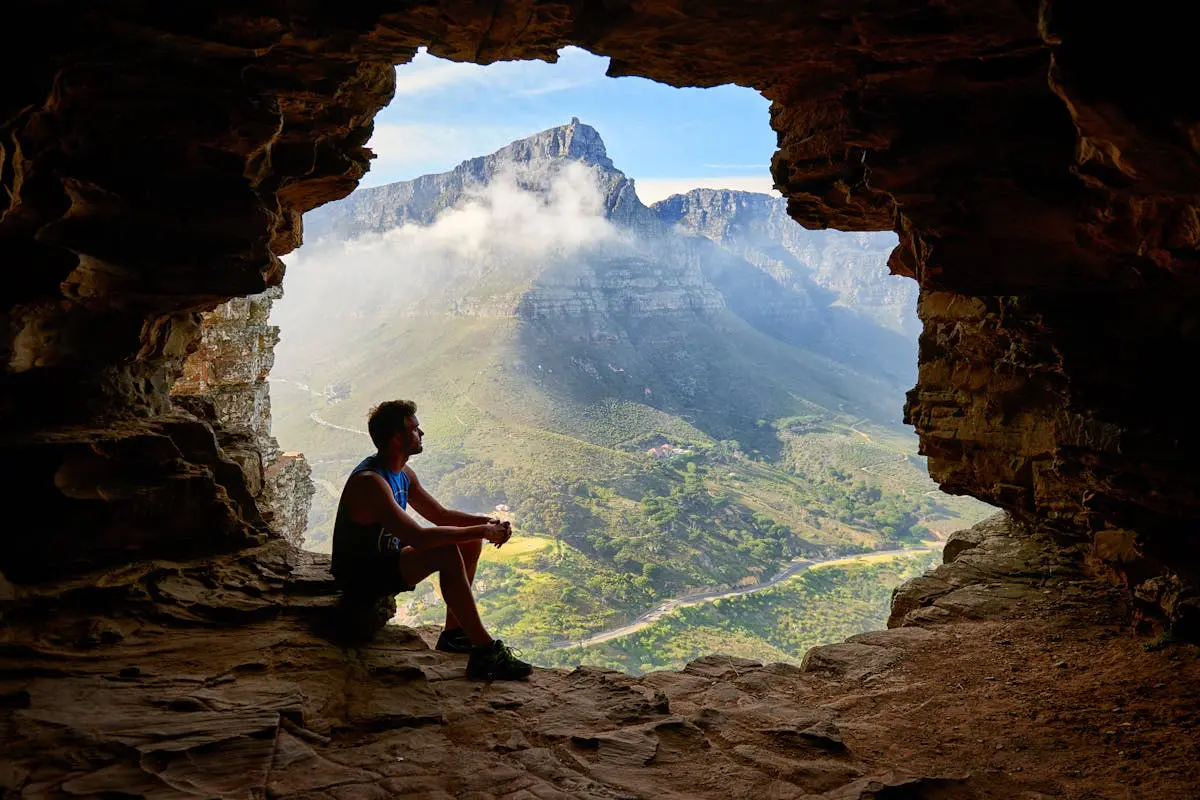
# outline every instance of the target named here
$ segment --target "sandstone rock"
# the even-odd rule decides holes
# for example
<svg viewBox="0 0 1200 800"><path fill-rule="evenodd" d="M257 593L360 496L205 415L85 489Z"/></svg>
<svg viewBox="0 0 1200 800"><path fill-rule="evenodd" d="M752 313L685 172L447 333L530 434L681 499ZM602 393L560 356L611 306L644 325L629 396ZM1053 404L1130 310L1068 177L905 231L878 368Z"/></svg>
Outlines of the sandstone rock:
<svg viewBox="0 0 1200 800"><path fill-rule="evenodd" d="M872 631L854 635L847 638L846 642L886 648L910 649L923 647L944 638L941 634L922 628L899 628L882 631Z"/></svg>
<svg viewBox="0 0 1200 800"><path fill-rule="evenodd" d="M9 537L0 564L17 597L5 604L6 698L32 677L63 684L29 691L29 708L4 709L6 780L30 797L80 792L266 794L275 738L268 710L172 712L104 677L132 664L179 689L196 682L236 683L255 671L305 662L290 642L325 666L305 677L312 715L340 721L336 691L353 658L303 630L327 604L302 593L288 596L271 572L284 560L262 540L253 478L218 448L211 424L173 416L167 392L201 335L201 313L280 285L283 255L300 243L300 213L349 193L368 167L372 117L394 92L394 67L421 47L461 61L549 58L572 42L611 58L610 73L699 86L737 83L764 91L780 142L771 170L792 217L811 227L898 231L892 269L920 283L920 373L906 410L941 486L985 499L1068 537L1005 544L988 538L936 572L949 591L985 592L1010 564L1015 584L1055 583L1064 554L1097 531L1132 531L1133 541L1100 542L1145 604L1179 623L1192 611L1199 555L1189 531L1200 516L1193 394L1184 389L1197 326L1197 114L1171 77L1190 74L1193 32L1173 16L1117 9L948 3L931 8L886 10L861 4L540 5L435 3L393 7L280 4L166 17L142 3L69 14L58 4L26 2L5 19L26 45L0 53L7 81L0 99L0 248L10 269L5 317L2 433L9 500L39 509L38 536ZM664 793L681 775L602 785L548 745L510 756L534 777L520 792L601 796ZM724 797L807 791L789 781L822 772L749 754L718 762ZM471 771L436 779L379 768L387 791L482 792L498 762L468 759ZM615 683L584 673L570 678L582 707L627 698ZM256 388L229 405L240 420L262 403ZM845 791L898 793L884 781ZM820 768L834 789L852 773ZM202 725L163 721L187 713ZM226 375L254 373L232 362Z"/></svg>
<svg viewBox="0 0 1200 800"><path fill-rule="evenodd" d="M841 752L847 749L840 730L830 716L813 720L804 718L788 726L762 729L760 732L767 734L792 747L810 746L833 752Z"/></svg>
<svg viewBox="0 0 1200 800"><path fill-rule="evenodd" d="M683 669L683 673L711 678L726 678L736 675L741 668L761 667L761 663L750 659L724 655L711 655L689 662Z"/></svg>
<svg viewBox="0 0 1200 800"><path fill-rule="evenodd" d="M1038 531L1014 524L1006 515L995 515L962 534L961 541L974 542L972 547L958 549L953 558L925 575L911 579L894 590L888 628L911 624L936 624L960 617L977 618L999 615L1037 597L1046 585L1057 585L1081 576L1085 549L1078 546L1065 547L1045 531Z"/></svg>
<svg viewBox="0 0 1200 800"><path fill-rule="evenodd" d="M309 467L300 453L281 454L271 431L269 388L266 379L274 361L274 350L279 338L279 327L267 324L272 304L282 293L277 287L254 297L236 298L203 315L200 342L182 366L183 373L171 390L176 403L215 427L223 452L241 467L257 509L272 531L299 547L302 543L310 502L315 491Z"/></svg>
<svg viewBox="0 0 1200 800"><path fill-rule="evenodd" d="M657 751L657 741L652 732L643 728L624 729L587 736L573 736L572 741L577 747L595 751L595 758L602 763L631 766L644 766L653 760Z"/></svg>
<svg viewBox="0 0 1200 800"><path fill-rule="evenodd" d="M897 771L880 778L867 778L840 789L829 795L830 800L885 800L885 798L912 798L912 800L936 800L936 798L965 797L961 784L965 781L965 777L931 777L910 775Z"/></svg>
<svg viewBox="0 0 1200 800"><path fill-rule="evenodd" d="M1005 534L1006 514L998 513L970 528L953 532L948 538L943 549L943 563L951 563L963 552L979 546L987 537L999 534Z"/></svg>
<svg viewBox="0 0 1200 800"><path fill-rule="evenodd" d="M858 681L882 673L899 661L901 651L891 648L849 642L815 647L806 652L800 668L806 672L817 673L839 679L851 681Z"/></svg>

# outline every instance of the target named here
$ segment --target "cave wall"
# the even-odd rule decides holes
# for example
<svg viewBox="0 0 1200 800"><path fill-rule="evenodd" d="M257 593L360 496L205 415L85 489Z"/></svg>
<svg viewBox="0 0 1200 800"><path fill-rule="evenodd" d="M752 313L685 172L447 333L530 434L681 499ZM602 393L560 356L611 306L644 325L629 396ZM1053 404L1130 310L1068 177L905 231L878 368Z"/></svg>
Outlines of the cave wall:
<svg viewBox="0 0 1200 800"><path fill-rule="evenodd" d="M1197 278L1200 97L1173 87L1190 75L1185 27L1146 4L1097 8L1077 0L1009 3L782 2L581 0L577 2L240 2L216 11L135 1L110 7L48 1L22 4L7 21L28 47L0 54L0 101L0 253L9 267L3 290L5 364L0 420L6 453L24 467L9 491L29 492L54 509L39 549L6 544L0 569L18 584L161 552L234 546L263 534L254 488L202 418L172 409L168 391L204 335L203 313L234 297L259 294L281 284L283 255L300 244L302 212L349 193L368 167L372 117L392 97L394 71L423 44L442 57L486 63L517 58L549 58L569 43L612 58L610 75L639 75L679 86L735 82L764 92L780 142L771 170L793 216L805 226L899 232L891 267L921 284L920 375L906 407L937 480L949 491L966 492L1093 544L1095 553L1144 600L1181 620L1194 608L1198 574L1196 428L1186 385L1200 325ZM167 504L152 526L114 510L127 495L154 509L180 485L193 512L186 537L165 535L180 523ZM50 558L55 542L72 547L72 559Z"/></svg>

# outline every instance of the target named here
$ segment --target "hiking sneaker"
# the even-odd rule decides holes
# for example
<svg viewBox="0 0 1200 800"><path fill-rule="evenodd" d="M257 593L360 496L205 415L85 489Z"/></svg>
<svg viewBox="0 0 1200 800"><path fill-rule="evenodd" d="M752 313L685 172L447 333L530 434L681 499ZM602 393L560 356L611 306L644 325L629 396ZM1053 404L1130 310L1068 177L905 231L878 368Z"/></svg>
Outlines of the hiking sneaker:
<svg viewBox="0 0 1200 800"><path fill-rule="evenodd" d="M517 658L512 651L499 640L494 640L489 646L471 649L467 669L467 678L475 680L515 680L527 677L531 674L533 666Z"/></svg>
<svg viewBox="0 0 1200 800"><path fill-rule="evenodd" d="M436 650L443 652L457 654L466 654L471 652L472 646L469 639L464 630L460 628L450 630L444 630L440 635L435 646Z"/></svg>

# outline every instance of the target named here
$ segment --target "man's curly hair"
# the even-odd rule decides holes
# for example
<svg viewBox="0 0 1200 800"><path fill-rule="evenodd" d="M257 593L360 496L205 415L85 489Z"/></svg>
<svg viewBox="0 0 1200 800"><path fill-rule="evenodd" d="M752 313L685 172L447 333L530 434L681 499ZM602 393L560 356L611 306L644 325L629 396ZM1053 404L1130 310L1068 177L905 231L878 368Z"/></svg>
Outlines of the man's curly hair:
<svg viewBox="0 0 1200 800"><path fill-rule="evenodd" d="M377 449L382 450L395 434L405 430L406 420L416 413L416 402L409 400L391 400L379 404L370 411L368 418L368 432Z"/></svg>

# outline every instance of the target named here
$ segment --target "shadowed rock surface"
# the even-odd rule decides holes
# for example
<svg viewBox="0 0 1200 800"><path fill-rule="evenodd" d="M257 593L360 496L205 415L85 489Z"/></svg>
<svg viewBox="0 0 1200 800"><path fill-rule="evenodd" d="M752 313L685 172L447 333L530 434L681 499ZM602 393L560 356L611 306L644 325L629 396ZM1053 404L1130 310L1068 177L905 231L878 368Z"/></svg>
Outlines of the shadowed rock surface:
<svg viewBox="0 0 1200 800"><path fill-rule="evenodd" d="M1195 794L1195 656L1186 646L1142 643L1126 635L1144 613L1167 622L1177 637L1197 635L1200 481L1194 402L1186 387L1199 333L1200 102L1177 84L1192 73L1192 31L1154 6L1048 3L710 2L239 3L215 9L137 1L119 4L20 2L4 19L21 45L0 54L0 255L5 261L0 427L10 514L1 549L3 786L29 796L89 795L359 797L392 795L629 796L1025 797ZM902 606L903 616L951 637L872 662L868 675L851 679L863 642L813 659L822 670L800 674L709 660L667 677L539 673L529 685L493 691L446 677L458 668L400 631L351 653L308 633L305 621L330 601L319 577L306 578L259 508L249 458L202 415L173 410L168 392L201 339L204 311L280 285L283 255L300 244L302 212L350 193L366 169L372 116L393 94L394 68L421 47L456 60L548 59L569 43L612 58L610 73L703 87L732 81L764 92L780 144L771 169L792 218L810 227L898 232L891 268L919 283L920 372L906 409L941 486L1004 507L1038 535L1012 545L988 536L918 590L934 603ZM1128 589L1118 597L1072 573L1081 554ZM850 755L805 756L811 740L836 741L824 721L836 727ZM806 709L822 704L839 716L816 718Z"/></svg>
<svg viewBox="0 0 1200 800"><path fill-rule="evenodd" d="M637 678L601 669L537 670L527 683L465 681L465 658L431 650L436 631L387 626L370 643L342 644L324 557L300 554L279 542L198 568L160 561L103 581L60 586L57 603L83 592L97 612L63 614L53 634L37 626L36 603L15 610L9 621L25 645L8 649L0 690L4 756L0 760L0 786L22 797L78 796L379 798L396 796L501 798L728 797L828 798L1043 798L1110 796L1113 786L1133 786L1146 797L1185 798L1200 778L1195 737L1200 661L1191 645L1170 645L1151 653L1123 634L1129 608L1117 593L1082 575L1080 561L1048 539L993 520L969 575L946 578L968 554L934 572L957 590L911 602L905 625L810 651L801 668L713 654L677 672L656 672ZM917 579L897 594L905 599L926 579Z"/></svg>

